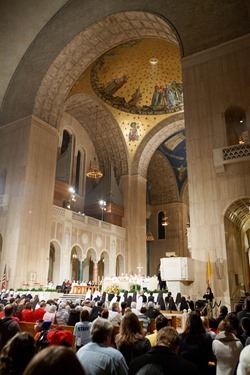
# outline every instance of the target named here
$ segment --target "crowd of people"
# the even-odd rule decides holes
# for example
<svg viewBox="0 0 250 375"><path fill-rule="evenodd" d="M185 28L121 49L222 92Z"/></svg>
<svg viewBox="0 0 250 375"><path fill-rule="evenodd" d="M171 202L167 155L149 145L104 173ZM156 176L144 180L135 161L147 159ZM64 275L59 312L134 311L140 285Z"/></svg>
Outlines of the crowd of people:
<svg viewBox="0 0 250 375"><path fill-rule="evenodd" d="M110 374L127 375L178 374L227 375L231 374L246 375L250 373L250 298L246 297L244 306L237 304L231 313L226 306L220 306L218 317L202 316L190 299L177 294L175 300L170 292L164 300L161 292L155 302L153 294L146 297L144 291L140 295L131 297L126 294L122 301L118 294L115 301L108 302L104 295L97 299L55 300L39 301L38 296L6 296L0 305L0 375L9 374L22 375L68 373L92 375ZM170 310L170 306L172 310L182 309L187 315L185 326L177 330L165 315L163 310ZM20 322L34 322L34 335L20 330ZM152 321L156 324L153 333L148 330ZM64 329L65 325L73 326L72 333Z"/></svg>

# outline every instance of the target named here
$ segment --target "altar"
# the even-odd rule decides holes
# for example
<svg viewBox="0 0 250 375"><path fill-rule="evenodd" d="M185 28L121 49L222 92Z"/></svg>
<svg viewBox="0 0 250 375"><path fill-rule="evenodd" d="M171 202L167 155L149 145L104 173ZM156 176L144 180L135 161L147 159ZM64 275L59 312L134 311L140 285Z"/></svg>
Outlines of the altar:
<svg viewBox="0 0 250 375"><path fill-rule="evenodd" d="M103 281L102 288L103 291L107 291L105 290L110 287L116 286L121 290L129 291L132 289L133 285L140 285L141 289L142 290L146 290L153 291L159 289L158 286L158 280L156 276L151 277L147 277L135 275L131 276L111 277L105 277Z"/></svg>

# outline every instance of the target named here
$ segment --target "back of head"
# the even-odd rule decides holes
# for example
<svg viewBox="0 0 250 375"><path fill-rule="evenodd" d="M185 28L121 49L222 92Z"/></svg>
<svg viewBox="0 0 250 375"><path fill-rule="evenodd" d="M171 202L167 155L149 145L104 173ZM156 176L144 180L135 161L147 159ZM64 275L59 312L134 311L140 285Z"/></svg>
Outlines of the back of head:
<svg viewBox="0 0 250 375"><path fill-rule="evenodd" d="M150 375L155 374L160 375L164 375L165 373L162 367L158 366L158 365L153 363L149 363L141 368L136 374L137 375Z"/></svg>
<svg viewBox="0 0 250 375"><path fill-rule="evenodd" d="M81 312L80 320L83 322L85 321L89 321L90 319L90 315L88 310L83 309Z"/></svg>
<svg viewBox="0 0 250 375"><path fill-rule="evenodd" d="M55 305L51 305L49 308L49 312L51 313L55 313L57 308L56 307Z"/></svg>
<svg viewBox="0 0 250 375"><path fill-rule="evenodd" d="M10 317L13 313L13 309L14 309L13 305L9 304L5 306L4 309L4 313L6 317Z"/></svg>
<svg viewBox="0 0 250 375"><path fill-rule="evenodd" d="M90 332L91 341L96 343L100 344L104 343L107 338L112 336L113 328L112 323L110 322L106 319L100 318L96 318L98 319L95 319L91 327Z"/></svg>
<svg viewBox="0 0 250 375"><path fill-rule="evenodd" d="M150 301L149 303L148 301L148 308L153 308L154 306L154 302Z"/></svg>
<svg viewBox="0 0 250 375"><path fill-rule="evenodd" d="M137 303L136 302L132 302L131 304L131 308L136 309L137 307Z"/></svg>
<svg viewBox="0 0 250 375"><path fill-rule="evenodd" d="M220 309L220 314L227 315L228 313L228 308L225 306L221 306Z"/></svg>
<svg viewBox="0 0 250 375"><path fill-rule="evenodd" d="M81 375L85 375L83 368L75 354L71 349L60 346L52 346L44 349L34 356L24 371L23 375L43 375L68 374Z"/></svg>
<svg viewBox="0 0 250 375"><path fill-rule="evenodd" d="M163 315L161 314L157 316L155 320L156 330L158 331L162 328L168 326L168 319Z"/></svg>
<svg viewBox="0 0 250 375"><path fill-rule="evenodd" d="M33 337L30 333L24 332L19 332L13 337L7 343L2 350L0 356L0 374L22 374L25 368L36 352L35 341Z"/></svg>
<svg viewBox="0 0 250 375"><path fill-rule="evenodd" d="M239 359L239 362L237 370L237 375L250 375L250 345L247 345L241 352Z"/></svg>
<svg viewBox="0 0 250 375"><path fill-rule="evenodd" d="M166 326L168 327L165 327L161 328L157 334L156 341L156 345L160 346L164 346L167 347L173 351L176 351L179 345L180 341L178 332L172 327Z"/></svg>
<svg viewBox="0 0 250 375"><path fill-rule="evenodd" d="M246 317L243 317L240 322L240 323L242 327L245 332L250 333L250 318Z"/></svg>
<svg viewBox="0 0 250 375"><path fill-rule="evenodd" d="M132 312L129 312L125 313L122 319L120 327L120 337L122 336L127 337L132 336L130 337L137 335L137 334L141 335L142 333L142 328L139 320L137 316L137 315Z"/></svg>

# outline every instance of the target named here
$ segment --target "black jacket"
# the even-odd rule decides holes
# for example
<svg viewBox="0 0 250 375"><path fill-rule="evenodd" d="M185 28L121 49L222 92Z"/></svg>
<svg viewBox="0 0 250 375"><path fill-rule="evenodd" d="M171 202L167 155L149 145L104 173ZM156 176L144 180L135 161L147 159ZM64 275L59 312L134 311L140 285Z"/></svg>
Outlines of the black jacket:
<svg viewBox="0 0 250 375"><path fill-rule="evenodd" d="M148 353L139 357L134 359L130 364L129 369L129 375L134 375L143 367L148 364L156 364L162 369L164 374L169 375L198 375L198 370L194 364L180 357L175 353L168 348L163 346L154 346Z"/></svg>
<svg viewBox="0 0 250 375"><path fill-rule="evenodd" d="M10 317L4 317L0 319L0 350L2 350L2 349L5 345L16 333L21 331L18 322L14 320Z"/></svg>

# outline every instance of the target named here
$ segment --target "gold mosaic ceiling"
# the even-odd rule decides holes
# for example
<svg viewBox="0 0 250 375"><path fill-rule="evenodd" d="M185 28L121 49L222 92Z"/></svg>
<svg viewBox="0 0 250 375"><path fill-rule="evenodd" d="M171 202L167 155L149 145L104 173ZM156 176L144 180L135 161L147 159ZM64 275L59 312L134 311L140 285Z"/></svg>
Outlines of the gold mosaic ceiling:
<svg viewBox="0 0 250 375"><path fill-rule="evenodd" d="M69 94L69 98L77 94L85 93L100 99L104 102L107 108L112 114L121 128L131 159L135 153L138 146L147 133L157 124L165 118L174 113L183 111L182 79L179 46L165 40L151 38L147 38L124 43L108 51L97 59L79 78L74 85ZM155 59L156 64L152 64L152 59Z"/></svg>
<svg viewBox="0 0 250 375"><path fill-rule="evenodd" d="M97 95L106 103L116 109L124 111L133 114L148 115L163 114L177 112L183 109L182 85L182 81L179 46L160 39L143 39L125 43L114 48L103 55L85 71L75 84L70 92L69 96L82 92ZM156 99L156 89L158 94Z"/></svg>

